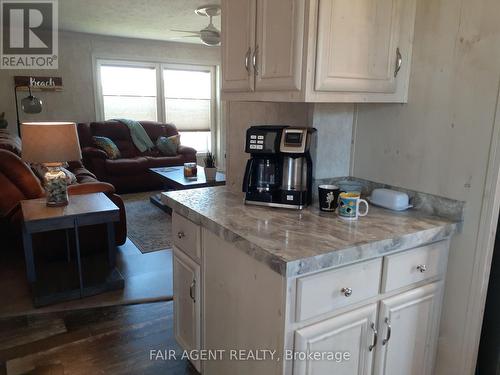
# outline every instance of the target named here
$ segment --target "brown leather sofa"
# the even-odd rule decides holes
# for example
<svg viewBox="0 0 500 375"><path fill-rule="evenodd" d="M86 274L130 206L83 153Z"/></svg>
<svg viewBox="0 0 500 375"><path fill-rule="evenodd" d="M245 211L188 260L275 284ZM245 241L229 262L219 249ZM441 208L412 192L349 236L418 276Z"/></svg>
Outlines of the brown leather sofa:
<svg viewBox="0 0 500 375"><path fill-rule="evenodd" d="M28 165L21 160L20 140L17 136L13 136L4 131L0 131L0 236L1 240L8 238L9 242L16 247L22 247L21 236L22 214L20 208L20 200L40 198L45 196L45 192L39 180ZM101 192L107 195L120 209L120 221L115 224L115 237L118 245L125 243L127 234L125 207L121 198L115 194L115 189L111 184L98 181L93 174L84 168L80 161L68 163L68 169L76 175L78 183L68 187L68 194L73 195ZM81 236L82 242L82 248L99 248L106 243L105 227L101 225L84 227L84 232ZM40 237L36 243L48 244L47 240L52 244L60 243L64 244L65 238L64 233L49 232L45 235ZM88 231L89 235L85 235Z"/></svg>
<svg viewBox="0 0 500 375"><path fill-rule="evenodd" d="M158 150L148 151L142 154L134 145L128 127L120 122L111 120L109 121L78 124L78 131L83 157L83 162L86 168L96 175L99 180L110 183L120 192L128 192L145 191L163 188L162 180L155 174L149 171L149 168L164 167L183 165L185 162L196 162L196 149L180 145L177 155L170 157L162 156ZM140 121L142 125L154 144L160 136L168 137L179 133L174 125L148 121ZM121 154L121 158L114 160L109 159L105 152L95 147L92 136L101 136L109 138L115 143Z"/></svg>

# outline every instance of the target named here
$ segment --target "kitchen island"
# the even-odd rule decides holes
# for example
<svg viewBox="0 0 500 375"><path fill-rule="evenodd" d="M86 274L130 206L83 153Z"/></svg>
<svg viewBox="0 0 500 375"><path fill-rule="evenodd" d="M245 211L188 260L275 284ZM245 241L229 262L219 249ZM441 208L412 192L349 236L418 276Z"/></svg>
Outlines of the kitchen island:
<svg viewBox="0 0 500 375"><path fill-rule="evenodd" d="M431 374L433 369L449 241L456 228L454 222L417 211L395 212L370 206L369 215L355 222L348 222L312 207L302 211L295 211L243 205L243 194L235 194L224 187L162 193L162 201L173 209L174 259L174 328L177 341L186 350L220 350L221 356L207 361L191 360L201 374ZM238 349L252 355L239 357L234 354Z"/></svg>

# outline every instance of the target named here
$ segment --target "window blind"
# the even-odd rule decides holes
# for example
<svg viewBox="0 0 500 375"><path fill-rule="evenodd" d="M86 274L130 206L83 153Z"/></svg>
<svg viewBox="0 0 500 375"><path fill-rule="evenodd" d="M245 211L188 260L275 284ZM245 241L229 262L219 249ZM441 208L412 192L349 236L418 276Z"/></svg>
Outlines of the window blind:
<svg viewBox="0 0 500 375"><path fill-rule="evenodd" d="M210 131L212 114L211 104L212 94L212 81L210 71L183 70L171 69L164 69L163 75L164 79L165 113L167 122L175 124L178 130L186 132L201 131Z"/></svg>

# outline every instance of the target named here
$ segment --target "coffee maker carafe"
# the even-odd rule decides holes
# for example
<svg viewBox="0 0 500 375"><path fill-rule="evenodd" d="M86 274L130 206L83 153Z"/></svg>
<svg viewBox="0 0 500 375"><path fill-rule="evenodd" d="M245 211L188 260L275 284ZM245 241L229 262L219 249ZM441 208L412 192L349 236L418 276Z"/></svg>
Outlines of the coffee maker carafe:
<svg viewBox="0 0 500 375"><path fill-rule="evenodd" d="M275 190L277 188L277 184L279 180L279 160L274 158L268 157L263 158L256 158L254 162L255 162L255 168L254 166L255 173L252 174L252 178L250 182L250 187L260 192L267 192Z"/></svg>
<svg viewBox="0 0 500 375"><path fill-rule="evenodd" d="M297 128L285 126L252 126L247 130L246 143L246 152L252 154L247 163L243 184L243 190L246 194L245 203L250 204L297 209L301 209L310 204L312 196L312 162L309 149L315 129L311 128Z"/></svg>

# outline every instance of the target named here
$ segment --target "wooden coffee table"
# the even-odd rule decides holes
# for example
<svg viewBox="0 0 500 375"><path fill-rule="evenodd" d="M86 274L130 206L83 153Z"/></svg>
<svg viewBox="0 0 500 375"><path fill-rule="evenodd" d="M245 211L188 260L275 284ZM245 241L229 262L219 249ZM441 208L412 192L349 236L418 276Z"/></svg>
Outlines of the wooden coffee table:
<svg viewBox="0 0 500 375"><path fill-rule="evenodd" d="M199 188L225 185L226 182L224 173L217 172L215 181L211 182L207 182L205 175L204 168L200 166L197 166L197 179L188 179L184 177L184 166L174 166L172 167L150 168L151 172L161 176L165 190L182 190ZM161 200L160 194L157 194L150 197L151 204L152 203L166 212L170 213L171 212L170 208L162 203Z"/></svg>

